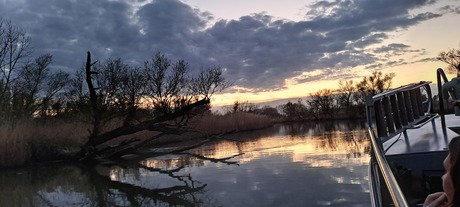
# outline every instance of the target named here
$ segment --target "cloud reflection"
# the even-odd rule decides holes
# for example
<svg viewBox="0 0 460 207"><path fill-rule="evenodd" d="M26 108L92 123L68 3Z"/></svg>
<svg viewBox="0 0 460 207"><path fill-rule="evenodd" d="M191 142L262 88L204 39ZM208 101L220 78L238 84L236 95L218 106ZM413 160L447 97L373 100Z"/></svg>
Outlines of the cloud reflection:
<svg viewBox="0 0 460 207"><path fill-rule="evenodd" d="M235 153L246 153L236 160L241 164L239 168L233 168L219 169L209 165L204 168L191 168L191 172L199 179L208 184L208 189L215 193L217 199L220 203L231 206L368 206L367 166L369 159L368 153L369 149L365 130L321 132L322 127L312 129L304 126L303 130L297 131L295 136L291 136L284 127L277 136L262 136L248 140L242 143L222 142L215 145L220 150L212 155L213 150L206 150L210 155L223 156Z"/></svg>
<svg viewBox="0 0 460 207"><path fill-rule="evenodd" d="M180 206L242 206L369 206L369 200L367 182L368 143L365 131L359 126L348 126L344 123L328 125L284 125L262 131L241 133L234 137L227 137L236 141L223 141L197 149L194 153L209 157L217 158L230 157L236 154L245 154L231 159L240 165L232 165L222 162L215 163L183 155L172 155L141 161L142 167L123 166L119 167L99 166L95 167L79 166L56 166L38 167L33 169L15 170L0 173L0 206L27 206L31 203L41 206L98 206L103 205L132 206L141 203L151 206L165 206L169 205ZM171 174L164 173L175 171Z"/></svg>

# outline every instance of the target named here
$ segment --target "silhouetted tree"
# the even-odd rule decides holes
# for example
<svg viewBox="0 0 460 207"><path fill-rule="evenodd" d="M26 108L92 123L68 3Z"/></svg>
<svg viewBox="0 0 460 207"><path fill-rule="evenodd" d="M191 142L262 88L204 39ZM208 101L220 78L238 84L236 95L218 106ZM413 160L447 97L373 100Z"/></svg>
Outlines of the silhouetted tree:
<svg viewBox="0 0 460 207"><path fill-rule="evenodd" d="M181 134L189 131L183 127L189 118L203 111L197 109L210 104L210 98L214 92L225 89L228 85L218 67L203 71L193 78L188 78L188 64L182 60L173 64L165 55L158 53L149 61L145 61L143 70L130 69L119 60L109 61L103 64L103 70L94 71L99 66L91 61L91 55L88 51L86 67L86 80L89 92L89 102L91 102L93 126L88 140L77 157L84 159L118 157L134 151L155 139L170 134ZM130 109L121 107L122 101L127 97L131 99L128 103L133 103L142 100L150 101L156 113L134 123L118 125L111 130L103 132L102 128L105 122L102 116L107 107L113 106L118 110L125 111ZM115 146L100 148L107 142L123 136L128 136L144 130L160 132L158 134L145 140L133 139L126 140ZM132 82L128 90L122 86L123 81ZM144 78L142 84L131 78ZM94 80L97 84L98 88L93 85ZM143 71L140 75L135 71Z"/></svg>
<svg viewBox="0 0 460 207"><path fill-rule="evenodd" d="M256 113L259 109L260 108L258 105L251 103L250 103L247 101L242 102L238 100L236 100L233 105L232 105L230 110L229 111L230 113L241 112Z"/></svg>
<svg viewBox="0 0 460 207"><path fill-rule="evenodd" d="M364 77L362 81L357 83L356 87L360 95L354 96L353 98L356 105L356 111L360 114L364 114L365 110L366 96L372 96L390 89L392 85L392 81L395 76L395 73L384 74L380 71L375 71L369 76Z"/></svg>
<svg viewBox="0 0 460 207"><path fill-rule="evenodd" d="M306 101L310 108L314 109L314 114L316 114L315 117L322 117L325 115L329 116L329 118L333 118L335 110L335 104L333 95L334 95L332 90L330 89L323 89L309 95L310 99Z"/></svg>
<svg viewBox="0 0 460 207"><path fill-rule="evenodd" d="M353 96L355 96L357 92L357 90L353 80L345 81L344 83L341 79L339 82L338 94L337 97L338 107L343 110L347 116L350 115L350 111L353 105Z"/></svg>
<svg viewBox="0 0 460 207"><path fill-rule="evenodd" d="M190 83L190 88L192 95L196 96L200 96L203 98L210 98L215 92L220 91L232 85L224 79L221 68L216 66L212 66L205 70L200 71L200 72L196 77L192 77Z"/></svg>
<svg viewBox="0 0 460 207"><path fill-rule="evenodd" d="M99 62L93 65L92 76L95 81L96 93L99 100L97 102L101 116L101 121L107 121L115 118L122 117L124 125L129 125L134 118L136 111L139 108L141 100L145 95L147 80L146 76L141 69L133 67L125 63L119 58L117 59L109 59L101 63Z"/></svg>
<svg viewBox="0 0 460 207"><path fill-rule="evenodd" d="M67 85L69 81L69 74L61 71L51 70L49 66L52 62L52 56L48 54L41 55L32 61L27 59L30 54L29 46L31 40L22 29L14 26L8 21L0 19L0 121L11 120L19 118L29 118L33 116L46 116L50 115L52 103L56 102L57 97Z"/></svg>
<svg viewBox="0 0 460 207"><path fill-rule="evenodd" d="M18 66L21 62L21 60L25 59L30 53L28 50L30 43L30 39L21 28L16 27L9 21L4 20L0 18L0 118L7 118L11 116L12 106L12 102L14 86L14 80L16 77Z"/></svg>
<svg viewBox="0 0 460 207"><path fill-rule="evenodd" d="M173 112L175 104L188 100L186 88L187 82L188 65L183 59L174 63L163 54L158 53L153 56L151 60L144 63L144 69L147 76L147 92L146 94L149 98L155 110L163 114L168 114Z"/></svg>
<svg viewBox="0 0 460 207"><path fill-rule="evenodd" d="M358 83L357 84L356 86L360 92L361 92L365 95L370 95L372 96L385 91L386 90L390 89L390 88L392 84L392 80L395 76L395 73L392 73L384 74L380 71L375 71L370 75L372 76L368 76L364 77L362 81Z"/></svg>
<svg viewBox="0 0 460 207"><path fill-rule="evenodd" d="M440 52L437 58L439 60L448 64L447 71L447 72L451 73L460 74L460 48L458 49L452 49L448 51L446 51Z"/></svg>
<svg viewBox="0 0 460 207"><path fill-rule="evenodd" d="M261 108L256 110L256 113L268 116L273 119L278 119L282 116L277 109L268 105L266 105Z"/></svg>
<svg viewBox="0 0 460 207"><path fill-rule="evenodd" d="M300 99L296 102L298 103L294 103L289 101L286 104L279 106L282 112L285 116L288 122L289 121L296 121L305 120L310 118L309 115L310 115L309 111L305 105L301 103L303 102Z"/></svg>
<svg viewBox="0 0 460 207"><path fill-rule="evenodd" d="M145 85L147 81L146 75L141 72L143 71L139 68L132 68L126 72L122 81L121 91L123 91L120 97L120 101L121 99L123 104L124 102L124 107L127 112L126 116L124 120L124 125L129 125L135 119L137 110L142 107L142 99L145 92Z"/></svg>
<svg viewBox="0 0 460 207"><path fill-rule="evenodd" d="M36 112L40 112L37 115L46 116L50 108L50 104L56 94L62 91L69 81L69 74L61 71L52 72L49 67L52 62L52 56L48 54L37 57L33 62L29 62L19 69L14 81L14 89L12 92L13 97L12 100L12 111L14 116L19 117L29 117Z"/></svg>

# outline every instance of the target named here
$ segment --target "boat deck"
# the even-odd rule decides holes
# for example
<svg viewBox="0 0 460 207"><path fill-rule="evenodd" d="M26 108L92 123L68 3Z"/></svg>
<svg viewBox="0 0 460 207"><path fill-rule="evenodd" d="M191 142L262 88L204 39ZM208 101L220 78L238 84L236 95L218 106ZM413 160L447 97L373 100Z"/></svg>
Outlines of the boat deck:
<svg viewBox="0 0 460 207"><path fill-rule="evenodd" d="M406 132L403 132L391 138L383 143L383 148L386 152L386 156L391 155L406 154L426 152L446 151L449 143L451 139L460 135L455 132L451 129L456 127L460 130L460 116L456 116L452 114L445 115L446 130L442 128L441 117L436 117L431 121L419 128L413 129L407 129Z"/></svg>

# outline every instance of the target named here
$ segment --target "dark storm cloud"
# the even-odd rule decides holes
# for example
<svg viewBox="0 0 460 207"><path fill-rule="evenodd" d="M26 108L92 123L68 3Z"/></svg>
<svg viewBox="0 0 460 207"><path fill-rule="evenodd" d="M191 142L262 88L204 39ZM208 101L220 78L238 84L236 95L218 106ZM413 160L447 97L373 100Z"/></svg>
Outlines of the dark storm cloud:
<svg viewBox="0 0 460 207"><path fill-rule="evenodd" d="M124 3L113 1L99 1L85 0L73 1L47 0L45 1L26 1L19 10L19 12L8 9L8 5L0 7L6 10L0 13L6 14L5 18L9 18L13 23L24 28L32 38L33 48L37 54L50 53L54 56L55 64L74 69L80 66L85 58L85 54L87 50L92 51L96 57L105 57L124 54L123 56L129 58L131 53L136 50L139 38L138 26L132 24L129 15L130 6Z"/></svg>
<svg viewBox="0 0 460 207"><path fill-rule="evenodd" d="M193 61L200 56L199 46L200 42L197 42L197 37L205 25L206 23L202 17L202 14L194 10L189 6L178 1L160 0L144 5L136 14L139 20L138 24L142 29L142 42L139 43L142 49L140 49L146 53L152 53L152 50L164 52L176 57L179 58Z"/></svg>
<svg viewBox="0 0 460 207"><path fill-rule="evenodd" d="M395 44L380 48L375 51L365 49L370 46L381 43L388 38L387 32L404 29L430 19L438 17L447 12L455 13L457 8L452 7L440 8L440 14L430 12L411 14L412 9L419 8L434 3L428 0L417 0L395 1L388 0L374 1L347 0L319 1L309 6L308 20L296 22L281 20L266 13L244 16L236 20L222 20L211 23L214 18L209 12L197 10L177 0L158 0L150 1L134 0L128 1L106 0L75 0L28 0L14 1L0 2L0 12L3 18L12 20L13 24L24 28L31 37L35 54L51 53L55 59L55 65L73 70L81 66L85 58L85 53L88 49L93 52L93 58L101 60L110 57L119 57L134 64L141 64L159 50L173 59L186 59L195 71L207 66L219 65L226 69L226 77L236 85L246 87L254 91L259 91L284 88L285 80L312 70L326 68L328 73L336 73L341 69L377 63L383 59L375 54L381 52L399 51L399 55L410 51L409 45Z"/></svg>

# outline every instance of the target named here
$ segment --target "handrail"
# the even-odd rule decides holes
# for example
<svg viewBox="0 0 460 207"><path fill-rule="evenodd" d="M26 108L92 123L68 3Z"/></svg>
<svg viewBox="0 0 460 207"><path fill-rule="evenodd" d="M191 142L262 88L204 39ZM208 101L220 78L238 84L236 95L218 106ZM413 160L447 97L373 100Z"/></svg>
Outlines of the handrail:
<svg viewBox="0 0 460 207"><path fill-rule="evenodd" d="M375 176L375 169L373 165L371 163L368 167L369 185L370 195L370 199L372 206L379 206L376 204L380 204L382 202L381 197L379 194L373 193L377 191L378 191L378 186L371 181ZM373 159L375 158L370 158Z"/></svg>
<svg viewBox="0 0 460 207"><path fill-rule="evenodd" d="M394 205L398 207L404 207L409 206L405 197L385 156L382 143L394 136L410 128L417 128L431 121L439 115L433 114L430 82L420 82L399 87L366 99L366 111L368 119L368 127L372 149L371 154L371 164L369 168L370 191L379 190L385 184L388 190ZM444 97L442 91L442 82L449 82L443 70L440 67L437 71L437 81L440 109L440 114L444 130L445 128L444 105ZM374 206L382 206L382 195L371 193L371 200ZM419 88L424 88L428 96L426 100L422 100L421 93ZM373 125L373 118L375 118L376 124L375 129ZM380 175L384 182L380 183Z"/></svg>
<svg viewBox="0 0 460 207"><path fill-rule="evenodd" d="M420 122L434 116L432 113L432 101L430 84L431 82L423 81L406 85L372 96L366 96L366 108L368 127L377 130L377 137L386 140L409 128L416 128ZM421 89L425 90L427 94L426 100L423 100ZM373 125L375 120L375 128Z"/></svg>
<svg viewBox="0 0 460 207"><path fill-rule="evenodd" d="M445 74L445 73L442 68L438 68L437 71L443 80L444 82L448 82L448 79L446 75Z"/></svg>
<svg viewBox="0 0 460 207"><path fill-rule="evenodd" d="M409 206L400 187L399 186L397 181L393 174L389 165L383 154L382 149L379 145L377 139L376 141L377 138L372 130L373 129L369 129L369 133L371 137L372 152L374 156L373 156L376 160L389 191L395 206L398 207L407 207ZM370 199L375 201L375 197ZM369 178L370 182L372 182L371 179L373 178Z"/></svg>
<svg viewBox="0 0 460 207"><path fill-rule="evenodd" d="M423 82L414 83L399 87L371 97L369 95L366 100L366 108L367 118L372 150L371 153L371 163L369 171L370 191L377 191L385 184L389 192L395 206L400 207L405 207L409 206L407 201L385 157L383 147L383 142L400 133L410 128L417 128L433 120L437 115L432 113L432 102L430 82ZM371 193L371 200L374 206L382 206L382 197L377 193ZM427 99L423 100L421 92L423 88L427 94ZM384 183L379 182L380 175L383 179ZM374 117L376 123L374 128L373 123Z"/></svg>
<svg viewBox="0 0 460 207"><path fill-rule="evenodd" d="M446 128L445 119L444 99L443 94L442 86L442 82L443 80L445 84L448 80L442 68L438 68L437 71L437 83L439 102L439 114L441 118L441 120L442 128L445 129ZM449 91L451 97L455 97L452 95L454 94ZM441 81L441 77L442 79Z"/></svg>
<svg viewBox="0 0 460 207"><path fill-rule="evenodd" d="M413 83L401 86L397 88L392 89L378 94L372 97L374 100L381 99L382 99L387 96L393 95L399 92L403 91L407 91L412 90L416 88L421 88L422 86L426 86L432 83L430 82L425 81L421 81L417 83Z"/></svg>

